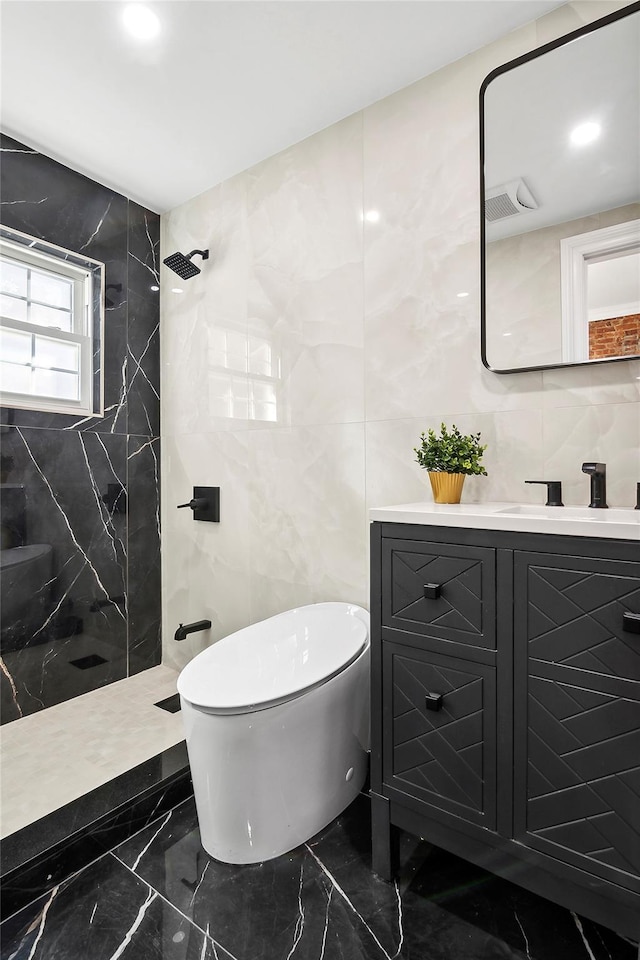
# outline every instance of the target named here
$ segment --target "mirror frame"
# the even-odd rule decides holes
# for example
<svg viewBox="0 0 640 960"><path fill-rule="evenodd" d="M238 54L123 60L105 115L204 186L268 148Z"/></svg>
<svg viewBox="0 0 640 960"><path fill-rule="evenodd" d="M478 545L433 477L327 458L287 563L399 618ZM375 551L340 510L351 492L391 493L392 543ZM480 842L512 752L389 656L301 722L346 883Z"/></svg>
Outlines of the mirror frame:
<svg viewBox="0 0 640 960"><path fill-rule="evenodd" d="M498 370L490 365L487 358L486 299L486 224L484 211L485 203L485 120L484 102L486 90L491 81L497 77L521 65L628 16L640 11L640 0L635 0L631 4L545 44L492 70L481 83L479 97L480 214L480 309L481 331L481 357L483 365L492 373L501 374L520 373L543 370L637 360L638 356L606 358L530 366L525 366Z"/></svg>

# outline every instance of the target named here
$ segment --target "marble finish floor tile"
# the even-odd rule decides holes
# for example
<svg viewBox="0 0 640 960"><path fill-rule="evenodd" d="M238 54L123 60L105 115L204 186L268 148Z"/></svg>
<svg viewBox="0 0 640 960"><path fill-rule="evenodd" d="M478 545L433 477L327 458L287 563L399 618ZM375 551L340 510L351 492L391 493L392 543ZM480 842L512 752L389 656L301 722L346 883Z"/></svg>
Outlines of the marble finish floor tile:
<svg viewBox="0 0 640 960"><path fill-rule="evenodd" d="M2 924L0 960L96 960L132 957L136 960L372 960L635 960L637 947L598 926L413 837L402 835L400 872L394 884L386 884L370 870L370 810L368 798L361 794L345 813L307 843L272 861L238 867L213 861L201 848L193 798L184 801L133 837Z"/></svg>
<svg viewBox="0 0 640 960"><path fill-rule="evenodd" d="M153 705L175 693L177 672L164 666L156 666L140 673L4 725L0 732L0 765L3 773L0 794L2 824L0 836L5 837L98 787L184 739L181 714L170 714Z"/></svg>
<svg viewBox="0 0 640 960"><path fill-rule="evenodd" d="M198 929L146 884L108 854L3 923L0 953L2 960L36 958L40 960L111 960L121 957L139 960L227 960L229 955Z"/></svg>
<svg viewBox="0 0 640 960"><path fill-rule="evenodd" d="M114 854L238 960L329 960L334 957L349 960L507 960L636 960L635 948L607 930L573 916L569 912L423 842L403 834L400 876L389 885L370 872L370 809L368 799L361 795L344 814L306 844L275 860L256 865L232 866L211 860L200 845L194 801L190 799L115 849Z"/></svg>

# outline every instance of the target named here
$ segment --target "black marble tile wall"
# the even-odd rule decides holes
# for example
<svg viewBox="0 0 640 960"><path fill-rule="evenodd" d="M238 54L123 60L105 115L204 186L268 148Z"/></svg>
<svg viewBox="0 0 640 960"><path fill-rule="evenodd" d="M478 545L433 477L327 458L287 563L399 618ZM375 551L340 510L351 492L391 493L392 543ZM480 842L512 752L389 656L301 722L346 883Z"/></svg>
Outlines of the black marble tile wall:
<svg viewBox="0 0 640 960"><path fill-rule="evenodd" d="M129 641L128 645L129 675L134 674L159 662L161 646L160 575L160 510L159 495L160 441L158 437L128 436L128 449L128 591Z"/></svg>
<svg viewBox="0 0 640 960"><path fill-rule="evenodd" d="M149 289L160 284L159 273L160 265L158 236L159 223L153 230L148 211L130 201L129 210L128 313L127 411L128 415L128 433L132 435L158 437L160 430L159 386L160 382L159 353L159 292Z"/></svg>
<svg viewBox="0 0 640 960"><path fill-rule="evenodd" d="M160 443L159 291L159 216L112 190L93 181L3 134L0 138L0 221L6 226L105 262L105 329L102 359L104 370L104 417L79 418L70 415L2 408L0 432L0 521L2 533L0 631L0 716L5 723L160 663L160 543L159 539Z"/></svg>

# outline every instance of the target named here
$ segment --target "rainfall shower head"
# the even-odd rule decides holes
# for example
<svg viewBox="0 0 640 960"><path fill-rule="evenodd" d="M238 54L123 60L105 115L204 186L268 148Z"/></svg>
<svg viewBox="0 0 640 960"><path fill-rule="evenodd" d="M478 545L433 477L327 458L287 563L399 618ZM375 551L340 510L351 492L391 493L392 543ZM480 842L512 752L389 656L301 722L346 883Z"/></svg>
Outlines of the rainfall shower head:
<svg viewBox="0 0 640 960"><path fill-rule="evenodd" d="M202 257L203 261L209 259L209 249L206 250L193 250L186 256L178 252L167 257L163 261L170 269L183 279L189 279L201 273L201 269L191 262L191 258L197 253Z"/></svg>

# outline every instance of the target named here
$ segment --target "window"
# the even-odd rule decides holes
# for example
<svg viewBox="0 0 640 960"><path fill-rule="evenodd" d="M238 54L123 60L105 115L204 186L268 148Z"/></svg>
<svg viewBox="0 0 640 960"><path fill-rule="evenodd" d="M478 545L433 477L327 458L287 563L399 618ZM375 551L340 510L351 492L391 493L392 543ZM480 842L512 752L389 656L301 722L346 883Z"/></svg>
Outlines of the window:
<svg viewBox="0 0 640 960"><path fill-rule="evenodd" d="M0 399L3 405L45 411L102 415L102 379L99 355L102 338L103 265L2 227L0 235Z"/></svg>

